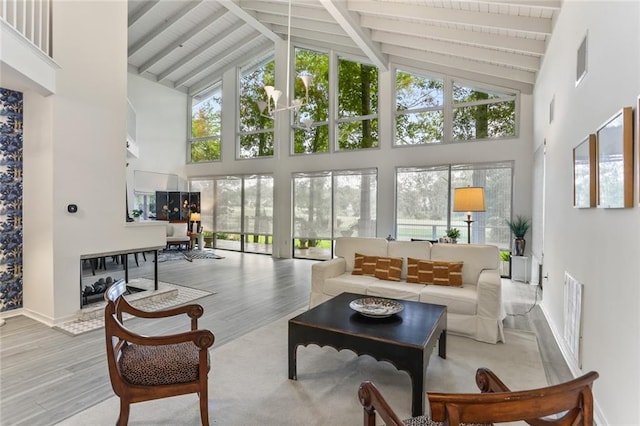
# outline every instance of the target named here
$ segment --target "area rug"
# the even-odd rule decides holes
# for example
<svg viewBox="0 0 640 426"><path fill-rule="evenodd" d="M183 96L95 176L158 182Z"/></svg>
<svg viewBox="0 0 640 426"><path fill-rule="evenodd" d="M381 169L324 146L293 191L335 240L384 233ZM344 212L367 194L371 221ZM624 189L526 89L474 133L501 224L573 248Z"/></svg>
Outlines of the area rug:
<svg viewBox="0 0 640 426"><path fill-rule="evenodd" d="M157 310L184 304L215 293L191 288L163 282L158 282L158 291L152 290L137 292L125 297L130 301L132 305L144 310ZM103 313L105 302L93 304L89 310L94 312L95 314L81 312L76 319L57 325L53 328L64 332L73 336L85 333L103 327L104 323ZM133 285L138 285L145 288L153 288L153 281L145 278L131 279L129 283ZM125 321L132 317L126 314L123 318Z"/></svg>
<svg viewBox="0 0 640 426"><path fill-rule="evenodd" d="M344 350L339 352L329 347L321 348L315 345L298 348L297 381L288 380L287 357L287 318L283 318L219 347L213 346L211 353L211 371L209 375L209 414L211 423L225 426L266 425L315 425L322 426L361 425L363 421L362 409L357 397L357 391L361 381L372 380L401 418L410 417L410 380L407 373L399 372L388 362L378 362L368 356L356 357L352 351ZM491 367L511 389L528 389L547 385L535 334L506 330L506 344L487 344L456 336L449 336L447 342L447 360L439 358L436 350L431 357L427 372L427 390L454 392L478 392L475 382L475 370L479 367ZM193 394L131 405L129 425L200 425L197 395ZM65 426L114 425L119 411L119 399L112 397L60 423Z"/></svg>
<svg viewBox="0 0 640 426"><path fill-rule="evenodd" d="M213 250L209 249L205 249L201 250L194 250L182 251L178 250L164 251L158 253L158 263L169 261L178 260L183 260L192 261L195 259L223 259L224 257L217 255Z"/></svg>

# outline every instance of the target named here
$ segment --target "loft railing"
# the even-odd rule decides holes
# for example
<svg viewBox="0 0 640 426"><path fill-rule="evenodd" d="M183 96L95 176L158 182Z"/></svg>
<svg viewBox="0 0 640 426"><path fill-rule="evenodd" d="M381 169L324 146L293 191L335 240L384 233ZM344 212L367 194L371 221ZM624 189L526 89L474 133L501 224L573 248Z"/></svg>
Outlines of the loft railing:
<svg viewBox="0 0 640 426"><path fill-rule="evenodd" d="M48 56L52 58L51 27L52 18L51 14L52 0L0 0L0 19L13 28Z"/></svg>

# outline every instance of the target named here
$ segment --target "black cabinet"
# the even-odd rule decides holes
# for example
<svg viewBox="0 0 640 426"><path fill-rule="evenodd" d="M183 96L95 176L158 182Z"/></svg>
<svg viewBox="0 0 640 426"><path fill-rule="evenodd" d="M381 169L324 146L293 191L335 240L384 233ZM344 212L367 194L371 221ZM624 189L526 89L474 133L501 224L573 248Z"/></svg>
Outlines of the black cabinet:
<svg viewBox="0 0 640 426"><path fill-rule="evenodd" d="M156 191L156 219L159 220L180 221L178 220L188 221L191 213L200 211L200 192L166 191Z"/></svg>

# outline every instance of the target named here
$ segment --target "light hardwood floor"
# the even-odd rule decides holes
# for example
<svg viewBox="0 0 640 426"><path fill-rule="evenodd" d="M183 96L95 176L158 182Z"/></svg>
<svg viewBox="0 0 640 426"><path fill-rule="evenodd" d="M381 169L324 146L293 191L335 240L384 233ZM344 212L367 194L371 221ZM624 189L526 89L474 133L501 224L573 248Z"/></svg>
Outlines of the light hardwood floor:
<svg viewBox="0 0 640 426"><path fill-rule="evenodd" d="M113 395L110 385L106 364L104 335L102 329L75 336L70 336L24 316L9 317L0 331L0 425L52 425ZM274 259L270 256L223 251L217 252L225 258L219 260L203 259L190 262L182 260L159 263L159 280L216 293L197 300L204 308L205 312L199 327L210 329L216 336L214 347L222 345L246 333L307 305L310 286L310 271L313 260ZM504 280L505 308L510 314L504 322L507 327L537 332L546 373L550 383L556 383L570 379L571 375L558 349L539 306L533 306L536 290L535 286ZM141 333L162 334L184 330L185 322L178 325L172 320L157 321L131 320L132 326ZM130 269L131 277L153 277L152 256L147 256L148 261Z"/></svg>

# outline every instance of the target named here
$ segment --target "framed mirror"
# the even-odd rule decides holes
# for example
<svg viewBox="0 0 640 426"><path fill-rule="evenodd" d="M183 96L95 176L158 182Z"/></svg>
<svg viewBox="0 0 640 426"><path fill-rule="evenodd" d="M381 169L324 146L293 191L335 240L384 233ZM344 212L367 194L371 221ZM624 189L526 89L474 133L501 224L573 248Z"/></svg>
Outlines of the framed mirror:
<svg viewBox="0 0 640 426"><path fill-rule="evenodd" d="M603 124L597 131L597 135L598 199L598 208L626 208L633 207L633 107L625 107Z"/></svg>
<svg viewBox="0 0 640 426"><path fill-rule="evenodd" d="M579 143L573 150L573 172L574 194L574 207L579 208L587 208L596 207L596 134L591 134Z"/></svg>

